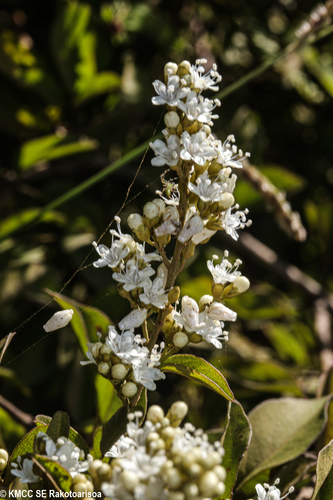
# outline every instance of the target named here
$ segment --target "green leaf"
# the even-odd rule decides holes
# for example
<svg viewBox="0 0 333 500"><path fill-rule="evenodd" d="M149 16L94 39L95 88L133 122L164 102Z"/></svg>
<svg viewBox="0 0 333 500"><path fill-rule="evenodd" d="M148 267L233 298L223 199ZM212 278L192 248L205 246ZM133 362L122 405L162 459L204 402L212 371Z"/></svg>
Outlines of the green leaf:
<svg viewBox="0 0 333 500"><path fill-rule="evenodd" d="M325 397L311 400L286 398L267 400L256 407L249 415L253 433L251 442L240 468L240 476L241 482L240 487L261 472L294 459L311 445L321 432L327 420L327 407L332 395Z"/></svg>
<svg viewBox="0 0 333 500"><path fill-rule="evenodd" d="M234 401L234 397L226 380L218 369L203 359L192 355L185 355L177 354L169 358L161 365L160 369L165 372L169 372L176 373L191 379L209 388L230 401Z"/></svg>
<svg viewBox="0 0 333 500"><path fill-rule="evenodd" d="M313 494L310 500L332 500L333 482L333 439L319 452L316 470L316 482Z"/></svg>
<svg viewBox="0 0 333 500"><path fill-rule="evenodd" d="M72 478L69 472L57 462L54 461L44 456L39 455L35 455L33 460L41 472L47 479L56 490L65 492L69 492L71 487L72 482Z"/></svg>
<svg viewBox="0 0 333 500"><path fill-rule="evenodd" d="M98 146L98 142L89 138L78 139L70 136L66 137L62 137L56 134L49 135L26 142L22 146L20 152L18 164L20 169L24 170L33 166L38 162L42 161L46 161L88 151L95 150Z"/></svg>
<svg viewBox="0 0 333 500"><path fill-rule="evenodd" d="M63 437L68 438L69 434L70 422L69 416L66 412L62 411L57 411L53 416L47 431L47 434L55 443L59 437Z"/></svg>
<svg viewBox="0 0 333 500"><path fill-rule="evenodd" d="M229 402L227 421L227 425L221 441L226 453L223 458L223 465L227 472L227 476L224 482L226 488L224 493L220 498L220 500L231 498L241 461L250 443L252 432L251 425L241 405L237 402Z"/></svg>
<svg viewBox="0 0 333 500"><path fill-rule="evenodd" d="M102 455L100 445L103 433L103 428L104 427L101 426L97 427L94 433L93 442L93 448L91 453L94 459L101 459Z"/></svg>
<svg viewBox="0 0 333 500"><path fill-rule="evenodd" d="M28 225L37 218L41 215L41 221L48 223L53 222L62 226L65 222L65 216L59 212L51 211L46 214L42 215L40 208L27 208L15 213L7 218L1 221L0 234L0 239L4 239L14 232Z"/></svg>
<svg viewBox="0 0 333 500"><path fill-rule="evenodd" d="M82 102L99 94L110 92L120 87L121 79L119 75L113 72L109 71L105 71L97 74L89 80L84 80L78 83L77 87L78 95L73 103L77 104L81 104Z"/></svg>
<svg viewBox="0 0 333 500"><path fill-rule="evenodd" d="M122 405L122 403L117 396L117 393L113 385L106 379L97 373L95 377L95 386L97 395L97 399L98 415L101 423L103 424L107 422L112 416Z"/></svg>
<svg viewBox="0 0 333 500"><path fill-rule="evenodd" d="M39 432L46 432L48 425L40 425L30 431L22 438L14 449L10 457L9 464L16 460L18 456L23 456L29 453L33 453L33 445L35 437ZM7 467L6 473L4 478L6 485L12 480L12 476L10 472L10 467Z"/></svg>
<svg viewBox="0 0 333 500"><path fill-rule="evenodd" d="M118 409L112 417L103 428L103 432L102 437L100 444L100 449L103 457L111 447L126 431L127 423L128 423L127 416L128 411L127 406L123 406Z"/></svg>

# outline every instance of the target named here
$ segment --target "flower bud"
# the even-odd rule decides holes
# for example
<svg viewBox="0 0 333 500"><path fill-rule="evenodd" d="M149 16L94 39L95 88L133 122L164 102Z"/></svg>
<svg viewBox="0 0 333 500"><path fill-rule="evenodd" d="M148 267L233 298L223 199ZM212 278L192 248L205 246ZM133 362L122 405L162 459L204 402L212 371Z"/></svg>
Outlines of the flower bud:
<svg viewBox="0 0 333 500"><path fill-rule="evenodd" d="M160 406L156 405L152 405L148 410L146 418L154 424L155 424L164 418L164 412L162 408Z"/></svg>
<svg viewBox="0 0 333 500"><path fill-rule="evenodd" d="M102 482L107 481L111 478L112 474L112 469L110 465L106 463L102 462L102 464L97 468L96 473L95 475L99 482Z"/></svg>
<svg viewBox="0 0 333 500"><path fill-rule="evenodd" d="M174 467L166 471L166 481L168 486L171 490L175 490L179 489L182 485L183 481L181 472L176 468Z"/></svg>
<svg viewBox="0 0 333 500"><path fill-rule="evenodd" d="M110 368L109 364L106 362L100 362L97 367L97 369L100 374L105 376L109 374Z"/></svg>
<svg viewBox="0 0 333 500"><path fill-rule="evenodd" d="M180 119L178 113L174 111L169 111L169 112L165 114L164 119L165 125L169 128L176 128L180 121Z"/></svg>
<svg viewBox="0 0 333 500"><path fill-rule="evenodd" d="M164 201L160 198L157 198L153 200L153 203L157 206L159 210L159 214L162 215L164 212L166 208Z"/></svg>
<svg viewBox="0 0 333 500"><path fill-rule="evenodd" d="M193 239L183 250L183 254L186 259L188 259L192 257L194 255L196 246L194 242L193 244Z"/></svg>
<svg viewBox="0 0 333 500"><path fill-rule="evenodd" d="M78 473L80 474L76 474L72 480L72 484L83 483L81 482L85 483L87 481L87 477L84 474Z"/></svg>
<svg viewBox="0 0 333 500"><path fill-rule="evenodd" d="M226 210L231 207L235 204L235 199L233 195L231 193L225 192L223 195L222 201L221 199L218 203L218 205L220 210Z"/></svg>
<svg viewBox="0 0 333 500"><path fill-rule="evenodd" d="M89 472L92 478L97 478L97 470L105 463L98 459L96 459L90 464L89 468Z"/></svg>
<svg viewBox="0 0 333 500"><path fill-rule="evenodd" d="M169 62L165 64L164 69L164 76L166 83L169 77L169 76L174 75L177 73L178 66L177 64L172 62Z"/></svg>
<svg viewBox="0 0 333 500"><path fill-rule="evenodd" d="M154 229L154 232L157 237L173 235L177 235L179 231L179 223L176 222L171 220L169 220L162 222L159 226Z"/></svg>
<svg viewBox="0 0 333 500"><path fill-rule="evenodd" d="M177 332L173 337L173 343L176 347L180 349L187 345L188 341L189 341L187 335L183 332Z"/></svg>
<svg viewBox="0 0 333 500"><path fill-rule="evenodd" d="M178 65L177 74L177 75L181 77L186 74L189 74L191 66L190 62L186 60L184 60Z"/></svg>
<svg viewBox="0 0 333 500"><path fill-rule="evenodd" d="M202 131L206 133L207 137L211 134L211 129L209 125L205 124L203 126L202 124L201 131Z"/></svg>
<svg viewBox="0 0 333 500"><path fill-rule="evenodd" d="M102 360L105 361L109 361L111 356L112 350L105 344L103 344L100 349L99 351L99 355Z"/></svg>
<svg viewBox="0 0 333 500"><path fill-rule="evenodd" d="M225 321L236 321L237 317L237 313L228 308L223 304L218 302L213 302L206 310L207 313L209 317L210 317L214 320Z"/></svg>
<svg viewBox="0 0 333 500"><path fill-rule="evenodd" d="M179 221L179 213L176 207L174 206L168 206L165 210L163 214L163 220L171 220L177 222Z"/></svg>
<svg viewBox="0 0 333 500"><path fill-rule="evenodd" d="M126 382L122 387L121 391L124 396L128 398L130 398L134 396L136 394L138 389L136 384L132 382Z"/></svg>
<svg viewBox="0 0 333 500"><path fill-rule="evenodd" d="M134 490L135 488L140 482L139 476L135 472L128 470L123 470L121 474L122 483L126 489L126 490L130 491L130 492Z"/></svg>
<svg viewBox="0 0 333 500"><path fill-rule="evenodd" d="M168 296L168 302L172 304L173 303L174 303L179 300L180 294L180 288L177 286L175 286L169 291Z"/></svg>
<svg viewBox="0 0 333 500"><path fill-rule="evenodd" d="M127 222L130 228L135 231L140 228L143 224L143 219L141 215L136 213L133 213L128 217Z"/></svg>
<svg viewBox="0 0 333 500"><path fill-rule="evenodd" d="M68 310L64 310L56 312L47 322L43 327L46 332L50 332L64 327L70 322L72 318L74 313L73 309L66 309Z"/></svg>
<svg viewBox="0 0 333 500"><path fill-rule="evenodd" d="M210 305L213 301L213 297L212 296L207 294L202 296L199 301L199 312L203 312L204 311L206 306Z"/></svg>
<svg viewBox="0 0 333 500"><path fill-rule="evenodd" d="M194 332L195 333L191 334L190 338L190 342L195 344L198 343L202 342L203 339L202 336Z"/></svg>
<svg viewBox="0 0 333 500"><path fill-rule="evenodd" d="M197 498L199 495L199 489L196 483L189 482L184 485L183 490L186 496L186 498Z"/></svg>
<svg viewBox="0 0 333 500"><path fill-rule="evenodd" d="M172 491L168 493L167 500L185 500L185 494L183 492L179 491Z"/></svg>
<svg viewBox="0 0 333 500"><path fill-rule="evenodd" d="M72 487L72 491L76 493L81 493L92 492L94 491L93 484L85 478L85 481L74 483L73 483Z"/></svg>
<svg viewBox="0 0 333 500"><path fill-rule="evenodd" d="M122 380L126 377L127 371L126 367L121 363L119 363L114 365L113 365L111 369L111 375L112 379L118 380Z"/></svg>
<svg viewBox="0 0 333 500"><path fill-rule="evenodd" d="M200 478L198 482L199 490L203 497L212 497L214 496L215 488L216 488L219 481L218 477L216 475L213 471L206 471Z"/></svg>
<svg viewBox="0 0 333 500"><path fill-rule="evenodd" d="M250 283L248 279L244 276L238 276L235 281L226 287L223 293L224 298L232 298L248 290L250 286Z"/></svg>
<svg viewBox="0 0 333 500"><path fill-rule="evenodd" d="M105 345L100 342L95 342L91 348L91 352L94 358L97 359L99 358L99 354L100 350L103 346L103 345Z"/></svg>
<svg viewBox="0 0 333 500"><path fill-rule="evenodd" d="M191 237L200 232L204 228L204 224L200 216L198 215L194 215L185 225L178 235L178 240L182 243L184 243L188 241Z"/></svg>
<svg viewBox="0 0 333 500"><path fill-rule="evenodd" d="M134 309L118 323L119 329L123 331L126 330L134 329L140 326L145 320L147 316L147 309Z"/></svg>
<svg viewBox="0 0 333 500"><path fill-rule="evenodd" d="M8 461L9 457L8 452L4 449L0 448L0 473L6 468Z"/></svg>
<svg viewBox="0 0 333 500"><path fill-rule="evenodd" d="M160 216L160 210L158 206L154 203L152 202L147 202L143 208L144 222L147 227L151 227L155 225L158 221Z"/></svg>
<svg viewBox="0 0 333 500"><path fill-rule="evenodd" d="M167 414L167 418L169 418L170 422L170 424L174 427L178 427L182 420L184 419L188 412L188 407L186 403L182 401L178 401L174 403L173 403L170 408Z"/></svg>
<svg viewBox="0 0 333 500"><path fill-rule="evenodd" d="M227 475L224 467L220 465L215 465L212 470L217 476L220 481L224 481L225 480Z"/></svg>

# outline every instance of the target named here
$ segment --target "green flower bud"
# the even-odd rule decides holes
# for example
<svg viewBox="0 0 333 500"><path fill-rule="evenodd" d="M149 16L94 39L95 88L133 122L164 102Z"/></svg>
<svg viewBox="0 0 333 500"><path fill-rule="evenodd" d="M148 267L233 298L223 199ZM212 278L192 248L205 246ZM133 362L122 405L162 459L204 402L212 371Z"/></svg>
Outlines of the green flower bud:
<svg viewBox="0 0 333 500"><path fill-rule="evenodd" d="M235 204L235 200L234 196L230 193L227 192L223 194L223 198L222 200L218 202L219 209L224 211L231 207Z"/></svg>
<svg viewBox="0 0 333 500"><path fill-rule="evenodd" d="M160 406L156 405L152 405L148 410L146 418L154 424L155 424L164 418L164 412L162 408Z"/></svg>
<svg viewBox="0 0 333 500"><path fill-rule="evenodd" d="M173 344L176 345L174 346L180 349L184 347L190 341L185 333L180 331L180 332L175 333L172 340L173 340Z"/></svg>
<svg viewBox="0 0 333 500"><path fill-rule="evenodd" d="M111 371L111 375L112 379L119 380L123 380L126 376L128 371L126 367L121 363L119 363L114 365L113 364Z"/></svg>
<svg viewBox="0 0 333 500"><path fill-rule="evenodd" d="M174 111L169 111L169 112L165 114L164 119L165 125L169 128L176 128L178 125L180 121L180 119L178 113Z"/></svg>
<svg viewBox="0 0 333 500"><path fill-rule="evenodd" d="M232 298L248 290L250 286L250 283L248 279L244 276L239 276L236 280L225 288L223 293L223 297L226 298Z"/></svg>
<svg viewBox="0 0 333 500"><path fill-rule="evenodd" d="M183 77L184 75L189 74L191 66L190 62L186 60L183 60L178 66L177 70L177 74L179 77Z"/></svg>
<svg viewBox="0 0 333 500"><path fill-rule="evenodd" d="M170 424L174 427L178 427L187 414L188 412L188 407L186 403L182 401L178 401L174 403L173 403L169 410L167 414L167 418L169 418L170 422Z"/></svg>
<svg viewBox="0 0 333 500"><path fill-rule="evenodd" d="M109 374L110 370L110 368L109 363L103 361L98 364L97 369L100 374L104 376L107 376Z"/></svg>
<svg viewBox="0 0 333 500"><path fill-rule="evenodd" d="M168 299L169 303L174 303L179 299L180 295L180 289L178 286L174 286L169 292L168 295Z"/></svg>

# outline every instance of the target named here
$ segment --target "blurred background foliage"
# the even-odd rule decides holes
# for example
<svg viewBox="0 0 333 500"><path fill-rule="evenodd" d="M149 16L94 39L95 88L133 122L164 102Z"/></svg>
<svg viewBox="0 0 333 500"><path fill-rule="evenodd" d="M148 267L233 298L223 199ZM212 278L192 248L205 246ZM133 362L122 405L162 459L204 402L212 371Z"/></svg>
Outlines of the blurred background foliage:
<svg viewBox="0 0 333 500"><path fill-rule="evenodd" d="M128 303L118 296L111 269L95 270L90 265L96 259L91 243L104 233L102 243L110 244L108 227L124 200L145 151L140 146L162 130L161 109L151 106L152 81L162 78L165 62L204 58L216 63L223 77L221 91L294 41L295 31L316 4L307 0L246 1L240 0L99 1L51 0L43 3L20 0L2 0L0 7L0 124L1 142L0 175L0 314L1 336L17 331L0 366L0 446L13 447L25 431L24 418L41 413L49 415L60 409L68 411L74 426L89 438L96 426L106 421L118 405L107 384L90 366L81 368L82 350L72 327L45 335L42 326L59 307L54 300L40 310L50 299L46 289L65 294L82 313L81 334L85 327L92 336L109 321L94 309L99 309L116 323L128 312ZM235 134L239 148L250 152L254 173L240 174L235 198L242 208L249 207L253 224L235 245L229 237L217 236L207 245L199 248L180 279L181 291L197 299L211 288L205 260L228 249L243 260L242 272L251 280L251 291L230 301L230 306L238 312L238 322L230 327L230 341L221 352L202 344L188 349L210 360L223 373L246 412L266 398L284 396L311 397L332 392L332 340L331 335L333 226L332 195L333 173L333 34L293 52L223 100L214 133L223 141L229 133ZM192 422L206 429L223 427L227 404L219 396L184 379L168 374L167 380L158 382L158 390L150 395L150 402L167 407L180 397L189 404ZM150 166L152 151L148 151L121 215L124 224L130 212L138 212L160 186L160 170ZM292 222L282 220L281 211L290 211L278 190L284 190L293 209L299 213L307 232L306 241L298 241L282 229ZM141 152L96 183L90 179L137 147ZM277 187L272 205L263 186L268 179ZM331 410L324 443L333 438L333 414ZM264 173L260 190L252 177ZM305 233L297 218L298 237L303 240ZM85 189L75 193L76 187L85 182Z"/></svg>

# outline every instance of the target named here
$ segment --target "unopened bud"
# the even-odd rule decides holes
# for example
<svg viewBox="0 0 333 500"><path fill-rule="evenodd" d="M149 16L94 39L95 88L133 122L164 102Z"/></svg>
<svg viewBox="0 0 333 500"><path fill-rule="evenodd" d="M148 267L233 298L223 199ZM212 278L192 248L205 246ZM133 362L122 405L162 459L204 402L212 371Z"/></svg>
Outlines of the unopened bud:
<svg viewBox="0 0 333 500"><path fill-rule="evenodd" d="M201 131L206 132L204 133L208 136L207 137L211 134L211 129L209 125L206 124L202 125L201 130Z"/></svg>
<svg viewBox="0 0 333 500"><path fill-rule="evenodd" d="M193 236L201 231L204 227L204 223L200 216L198 215L194 215L185 225L178 235L178 239L181 243L185 243L186 242Z"/></svg>
<svg viewBox="0 0 333 500"><path fill-rule="evenodd" d="M177 73L178 66L176 63L172 62L169 62L165 64L164 69L164 74L165 80L167 83L168 77Z"/></svg>
<svg viewBox="0 0 333 500"><path fill-rule="evenodd" d="M95 359L99 358L99 354L100 350L103 346L103 345L105 345L100 342L95 342L91 348L91 352L93 356Z"/></svg>
<svg viewBox="0 0 333 500"><path fill-rule="evenodd" d="M171 426L174 427L178 427L181 422L186 416L188 412L188 407L186 403L182 401L178 401L174 403L173 403L170 408L167 414L167 417L170 421Z"/></svg>
<svg viewBox="0 0 333 500"><path fill-rule="evenodd" d="M207 497L213 497L215 489L219 481L218 478L215 473L211 471L206 471L200 478L198 482L199 489L202 496Z"/></svg>
<svg viewBox="0 0 333 500"><path fill-rule="evenodd" d="M158 207L160 216L162 214L163 214L166 208L164 201L160 198L157 198L153 200L153 203Z"/></svg>
<svg viewBox="0 0 333 500"><path fill-rule="evenodd" d="M166 471L166 477L167 481L166 481L168 486L171 490L175 490L179 489L182 486L183 480L181 472L176 468L174 467Z"/></svg>
<svg viewBox="0 0 333 500"><path fill-rule="evenodd" d="M68 310L64 310L56 312L47 322L43 327L46 332L50 332L64 327L70 322L72 318L74 313L73 309L66 309Z"/></svg>
<svg viewBox="0 0 333 500"><path fill-rule="evenodd" d="M138 229L142 226L143 226L143 219L141 215L136 213L133 213L128 217L127 222L130 228L135 231Z"/></svg>
<svg viewBox="0 0 333 500"><path fill-rule="evenodd" d="M169 111L169 112L165 114L164 119L165 125L169 128L176 128L180 121L180 119L178 113L174 111Z"/></svg>
<svg viewBox="0 0 333 500"><path fill-rule="evenodd" d="M169 291L168 296L168 302L172 304L173 303L174 303L179 299L180 295L180 288L177 286L175 286Z"/></svg>
<svg viewBox="0 0 333 500"><path fill-rule="evenodd" d="M189 74L191 66L190 62L186 60L183 60L178 66L177 72L178 76L182 77L183 76L186 74Z"/></svg>
<svg viewBox="0 0 333 500"><path fill-rule="evenodd" d="M184 257L187 259L191 258L194 255L195 251L196 245L197 244L193 243L193 240L184 248L183 253Z"/></svg>
<svg viewBox="0 0 333 500"><path fill-rule="evenodd" d="M105 344L103 344L100 349L99 351L99 355L103 361L109 361L111 356L112 350Z"/></svg>
<svg viewBox="0 0 333 500"><path fill-rule="evenodd" d="M98 372L102 375L106 376L109 372L110 371L110 367L108 363L106 362L100 362L97 367Z"/></svg>
<svg viewBox="0 0 333 500"><path fill-rule="evenodd" d="M167 221L165 220L179 221L179 213L176 207L174 206L168 206L165 210L163 214L163 220Z"/></svg>
<svg viewBox="0 0 333 500"><path fill-rule="evenodd" d="M73 485L79 483L85 483L87 481L87 477L83 474L79 474L81 473L77 474L73 477L72 482Z"/></svg>
<svg viewBox="0 0 333 500"><path fill-rule="evenodd" d="M112 472L111 466L108 464L104 462L98 467L96 471L96 475L97 479L101 482L107 481L111 478Z"/></svg>
<svg viewBox="0 0 333 500"><path fill-rule="evenodd" d="M182 314L190 328L195 329L199 324L199 307L195 300L185 295L182 299Z"/></svg>
<svg viewBox="0 0 333 500"><path fill-rule="evenodd" d="M157 237L168 236L173 235L177 235L179 231L179 223L175 221L170 220L166 220L160 225L154 229L154 232Z"/></svg>
<svg viewBox="0 0 333 500"><path fill-rule="evenodd" d="M116 380L123 380L125 377L127 373L127 368L121 363L119 363L112 366L111 373L112 378Z"/></svg>
<svg viewBox="0 0 333 500"><path fill-rule="evenodd" d="M235 199L233 195L230 193L226 192L223 194L223 198L218 203L220 210L226 210L231 207L235 204Z"/></svg>
<svg viewBox="0 0 333 500"><path fill-rule="evenodd" d="M118 323L119 329L123 331L126 330L134 329L140 326L145 320L147 316L147 309L134 309Z"/></svg>
<svg viewBox="0 0 333 500"><path fill-rule="evenodd" d="M220 465L215 465L212 470L217 476L220 481L224 481L225 480L227 475L224 467Z"/></svg>
<svg viewBox="0 0 333 500"><path fill-rule="evenodd" d="M202 296L199 301L199 312L203 312L205 310L206 306L210 305L213 301L213 297L212 296L207 294Z"/></svg>
<svg viewBox="0 0 333 500"><path fill-rule="evenodd" d="M124 396L128 398L130 398L134 396L137 392L138 389L136 384L132 382L126 382L122 387L121 391Z"/></svg>
<svg viewBox="0 0 333 500"><path fill-rule="evenodd" d="M152 405L148 410L146 418L154 424L155 424L164 418L164 412L162 408L160 406L156 405Z"/></svg>
<svg viewBox="0 0 333 500"><path fill-rule="evenodd" d="M92 478L97 478L97 470L105 463L98 459L96 459L90 464L89 468L89 472Z"/></svg>
<svg viewBox="0 0 333 500"><path fill-rule="evenodd" d="M223 295L226 298L232 298L248 290L250 286L250 283L248 279L244 276L240 276L236 278L236 280L225 288Z"/></svg>
<svg viewBox="0 0 333 500"><path fill-rule="evenodd" d="M154 203L152 202L147 202L143 208L144 222L147 227L151 227L155 225L158 221L160 216L160 210L158 206Z"/></svg>
<svg viewBox="0 0 333 500"><path fill-rule="evenodd" d="M139 485L140 481L138 474L136 472L127 470L123 470L121 474L121 476L122 482L125 487L127 491L132 491Z"/></svg>
<svg viewBox="0 0 333 500"><path fill-rule="evenodd" d="M173 343L176 347L180 349L187 345L188 341L188 336L183 332L177 332L173 337Z"/></svg>

